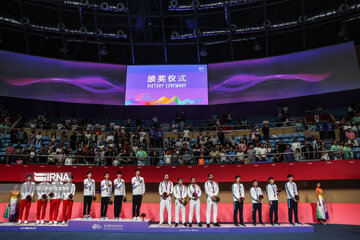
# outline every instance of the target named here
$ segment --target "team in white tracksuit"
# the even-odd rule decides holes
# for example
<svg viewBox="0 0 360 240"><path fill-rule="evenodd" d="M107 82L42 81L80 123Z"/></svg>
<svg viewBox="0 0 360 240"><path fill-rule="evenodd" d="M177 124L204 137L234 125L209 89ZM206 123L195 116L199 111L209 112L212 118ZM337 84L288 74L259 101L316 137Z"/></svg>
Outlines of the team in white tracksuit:
<svg viewBox="0 0 360 240"><path fill-rule="evenodd" d="M170 181L169 180L167 173L165 176L165 180L159 184L160 205L160 220L159 224L162 224L164 220L164 209L166 208L168 215L168 224L171 225L171 196L173 193L173 183Z"/></svg>
<svg viewBox="0 0 360 240"><path fill-rule="evenodd" d="M179 184L174 187L175 206L175 223L178 224L179 222L179 213L181 209L182 221L182 222L185 226L186 219L185 212L185 205L182 203L184 202L186 197L187 197L187 190L185 185L183 184L182 183L182 178L180 183L180 181L179 180Z"/></svg>
<svg viewBox="0 0 360 240"><path fill-rule="evenodd" d="M219 191L219 187L217 183L211 179L205 183L205 192L207 196L207 200L206 219L206 223L209 224L210 224L211 214L211 209L213 209L213 222L216 226L217 224L217 203L214 198L218 196Z"/></svg>
<svg viewBox="0 0 360 240"><path fill-rule="evenodd" d="M196 219L198 224L200 224L200 199L202 192L200 187L195 183L195 179L193 177L191 181L191 183L188 187L187 190L187 194L190 200L189 219L189 223L192 224L194 209L195 207L196 215ZM194 192L197 195L195 196L194 197Z"/></svg>

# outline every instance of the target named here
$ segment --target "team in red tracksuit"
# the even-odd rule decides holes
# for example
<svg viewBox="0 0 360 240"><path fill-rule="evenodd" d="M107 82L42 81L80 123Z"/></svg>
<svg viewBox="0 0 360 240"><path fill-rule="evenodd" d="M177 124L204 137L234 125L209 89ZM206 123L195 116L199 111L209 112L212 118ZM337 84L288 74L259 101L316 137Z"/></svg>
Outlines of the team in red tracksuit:
<svg viewBox="0 0 360 240"><path fill-rule="evenodd" d="M49 225L54 224L56 225L57 223L59 208L62 196L63 183L58 181L54 182L52 182L51 187L50 193L49 194L50 202L50 206ZM51 198L50 194L54 195Z"/></svg>
<svg viewBox="0 0 360 240"><path fill-rule="evenodd" d="M72 209L73 204L74 200L74 196L76 191L76 186L72 182L73 177L71 175L69 182L65 184L64 183L62 194L63 204L62 223L63 224L64 224L69 220L71 219Z"/></svg>
<svg viewBox="0 0 360 240"><path fill-rule="evenodd" d="M46 213L46 209L48 201L48 194L50 193L51 185L51 184L45 181L40 183L36 186L37 202L36 222L36 224L44 224L44 221Z"/></svg>
<svg viewBox="0 0 360 240"><path fill-rule="evenodd" d="M32 175L28 175L27 177L27 181L22 184L21 187L20 194L21 192L21 198L19 206L19 213L18 224L22 224L22 220L24 220L24 223L27 224L28 222L29 211L31 206L31 204L35 190L36 187L34 182L32 182ZM23 217L24 211L25 209L25 215L23 219Z"/></svg>

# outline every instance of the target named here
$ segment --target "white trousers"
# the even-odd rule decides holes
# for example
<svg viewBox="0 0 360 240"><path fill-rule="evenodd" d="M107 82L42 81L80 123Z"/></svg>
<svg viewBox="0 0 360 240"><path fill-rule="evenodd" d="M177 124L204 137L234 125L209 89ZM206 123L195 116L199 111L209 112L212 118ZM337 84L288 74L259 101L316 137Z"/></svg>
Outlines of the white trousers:
<svg viewBox="0 0 360 240"><path fill-rule="evenodd" d="M179 202L181 201L175 200L175 223L179 223L179 213L181 209L182 223L184 224L186 222L185 217L185 207L184 205Z"/></svg>
<svg viewBox="0 0 360 240"><path fill-rule="evenodd" d="M207 197L207 201L206 218L206 223L209 224L210 224L211 214L211 210L213 207L213 223L217 223L217 202L213 201L212 200L211 198Z"/></svg>
<svg viewBox="0 0 360 240"><path fill-rule="evenodd" d="M189 218L189 223L192 223L194 210L195 207L196 213L196 217L197 223L200 223L200 199L195 200L197 201L193 200L190 200Z"/></svg>
<svg viewBox="0 0 360 240"><path fill-rule="evenodd" d="M166 199L161 198L160 203L160 224L162 224L164 220L164 212L165 206L168 214L168 223L171 224L171 197L167 197Z"/></svg>

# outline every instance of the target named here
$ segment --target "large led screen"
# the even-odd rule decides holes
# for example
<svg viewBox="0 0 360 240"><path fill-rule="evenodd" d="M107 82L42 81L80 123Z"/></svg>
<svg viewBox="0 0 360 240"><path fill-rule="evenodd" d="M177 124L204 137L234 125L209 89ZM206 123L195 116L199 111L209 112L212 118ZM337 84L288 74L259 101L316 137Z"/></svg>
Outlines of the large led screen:
<svg viewBox="0 0 360 240"><path fill-rule="evenodd" d="M149 66L127 66L125 105L206 105L208 104L207 65L153 65Z"/></svg>
<svg viewBox="0 0 360 240"><path fill-rule="evenodd" d="M341 44L280 56L261 59L212 64L208 64L209 84L209 104L217 104L258 101L296 97L340 91L355 89L360 87L360 77L355 48L353 42Z"/></svg>
<svg viewBox="0 0 360 240"><path fill-rule="evenodd" d="M126 66L122 65L99 64L93 63L65 61L0 51L0 95L12 97L52 101L80 103L102 104L115 105L124 105L125 78L126 76Z"/></svg>

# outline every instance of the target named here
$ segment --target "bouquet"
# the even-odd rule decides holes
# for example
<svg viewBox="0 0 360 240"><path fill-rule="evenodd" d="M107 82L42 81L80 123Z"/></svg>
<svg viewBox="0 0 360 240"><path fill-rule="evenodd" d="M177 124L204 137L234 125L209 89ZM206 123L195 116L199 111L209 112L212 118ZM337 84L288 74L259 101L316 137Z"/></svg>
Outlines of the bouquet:
<svg viewBox="0 0 360 240"><path fill-rule="evenodd" d="M279 188L277 190L277 194L279 194L282 190Z"/></svg>
<svg viewBox="0 0 360 240"><path fill-rule="evenodd" d="M27 195L25 199L27 200L25 201L31 201L32 199L31 195Z"/></svg>
<svg viewBox="0 0 360 240"><path fill-rule="evenodd" d="M113 201L109 198L108 204L111 205L113 204Z"/></svg>
<svg viewBox="0 0 360 240"><path fill-rule="evenodd" d="M47 198L47 194L44 194L41 196L42 200L46 200Z"/></svg>
<svg viewBox="0 0 360 240"><path fill-rule="evenodd" d="M265 197L263 195L259 195L259 197L258 197L260 201Z"/></svg>
<svg viewBox="0 0 360 240"><path fill-rule="evenodd" d="M198 194L194 192L193 194L192 194L194 198L198 197Z"/></svg>
<svg viewBox="0 0 360 240"><path fill-rule="evenodd" d="M94 195L92 199L94 200L92 201L95 201L97 200L97 197L95 196Z"/></svg>
<svg viewBox="0 0 360 240"><path fill-rule="evenodd" d="M183 204L185 207L187 205L187 201L185 199L180 203Z"/></svg>
<svg viewBox="0 0 360 240"><path fill-rule="evenodd" d="M295 195L295 199L298 200L300 199L300 196L299 195Z"/></svg>
<svg viewBox="0 0 360 240"><path fill-rule="evenodd" d="M163 194L163 198L164 196L165 198L169 195L168 194L167 192L163 192L162 196Z"/></svg>
<svg viewBox="0 0 360 240"><path fill-rule="evenodd" d="M49 195L50 198L53 198L54 197L54 193L52 192L50 192Z"/></svg>
<svg viewBox="0 0 360 240"><path fill-rule="evenodd" d="M69 194L68 197L69 199L73 199L73 194Z"/></svg>
<svg viewBox="0 0 360 240"><path fill-rule="evenodd" d="M127 198L125 196L123 199L123 202L127 202Z"/></svg>
<svg viewBox="0 0 360 240"><path fill-rule="evenodd" d="M141 213L141 215L139 215L143 218L143 222L146 216L146 214L145 213Z"/></svg>
<svg viewBox="0 0 360 240"><path fill-rule="evenodd" d="M215 196L215 202L220 202L220 197L219 196Z"/></svg>
<svg viewBox="0 0 360 240"><path fill-rule="evenodd" d="M240 197L240 201L242 202L246 199L244 197Z"/></svg>

